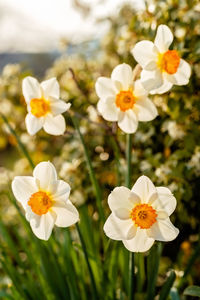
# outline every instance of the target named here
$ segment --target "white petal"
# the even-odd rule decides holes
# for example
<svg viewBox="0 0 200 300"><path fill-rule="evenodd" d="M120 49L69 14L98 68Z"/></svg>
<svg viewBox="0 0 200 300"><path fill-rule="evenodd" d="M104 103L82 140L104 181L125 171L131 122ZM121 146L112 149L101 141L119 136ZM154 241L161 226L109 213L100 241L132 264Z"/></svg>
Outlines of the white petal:
<svg viewBox="0 0 200 300"><path fill-rule="evenodd" d="M103 228L106 235L110 238L116 240L130 239L131 238L135 235L136 229L132 220L131 219L127 220L121 220L118 218L112 213L108 218L105 223Z"/></svg>
<svg viewBox="0 0 200 300"><path fill-rule="evenodd" d="M177 236L179 232L179 231L171 222L169 218L165 219L160 219L155 223L151 226L151 228L147 230L147 232L148 236L160 241L170 241L174 240Z"/></svg>
<svg viewBox="0 0 200 300"><path fill-rule="evenodd" d="M54 77L50 79L42 82L41 85L44 95L44 98L48 99L49 97L53 97L59 99L60 95L60 91L59 84L56 78Z"/></svg>
<svg viewBox="0 0 200 300"><path fill-rule="evenodd" d="M171 75L166 73L164 75L167 80L173 84L180 85L184 85L188 84L191 73L191 68L189 64L185 61L182 58L180 61L180 64L176 73Z"/></svg>
<svg viewBox="0 0 200 300"><path fill-rule="evenodd" d="M33 172L33 176L38 179L39 183L38 182L38 187L43 190L45 190L51 192L52 190L52 186L55 182L57 179L57 175L56 170L53 164L48 161L49 162L42 162L40 163L35 167Z"/></svg>
<svg viewBox="0 0 200 300"><path fill-rule="evenodd" d="M158 26L157 32L154 43L161 53L166 52L171 44L173 40L173 35L171 31L168 26L164 25L159 25L161 26Z"/></svg>
<svg viewBox="0 0 200 300"><path fill-rule="evenodd" d="M41 90L39 82L34 78L30 76L24 78L22 84L22 89L23 93L26 103L29 103L31 99L36 98L41 98L42 94L41 95Z"/></svg>
<svg viewBox="0 0 200 300"><path fill-rule="evenodd" d="M159 220L160 219L167 219L168 217L168 216L167 212L163 210L164 211L158 210L160 211L156 211L157 215L157 219Z"/></svg>
<svg viewBox="0 0 200 300"><path fill-rule="evenodd" d="M56 100L56 99L51 97L50 100L50 107L51 111L54 116L60 114L64 113L66 111L70 108L71 104L72 103L67 103L61 100Z"/></svg>
<svg viewBox="0 0 200 300"><path fill-rule="evenodd" d="M129 189L126 187L120 186L122 187L116 187L110 194L108 198L108 203L111 210L114 211L122 207L129 209L129 210L133 208L134 205L140 201L139 197L136 194L132 193L131 193L130 189Z"/></svg>
<svg viewBox="0 0 200 300"><path fill-rule="evenodd" d="M156 118L158 114L156 106L154 104L149 98L145 97L145 98L138 99L135 104L136 109L137 107L137 112L138 120L141 121L150 121Z"/></svg>
<svg viewBox="0 0 200 300"><path fill-rule="evenodd" d="M118 218L122 220L126 220L130 219L130 215L131 211L132 210L122 207L114 211L114 213Z"/></svg>
<svg viewBox="0 0 200 300"><path fill-rule="evenodd" d="M35 222L37 221L39 225L39 220L40 216L35 214L32 210L30 206L27 204L26 203L25 212L25 216L27 221L30 222L31 219L34 218L35 218Z"/></svg>
<svg viewBox="0 0 200 300"><path fill-rule="evenodd" d="M138 120L136 115L133 110L130 109L125 112L122 112L120 111L118 119L118 125L122 131L123 130L126 133L133 133L137 130L138 124Z"/></svg>
<svg viewBox="0 0 200 300"><path fill-rule="evenodd" d="M148 41L144 40L145 41L138 42L134 47L131 52L135 59L141 66L143 68L146 70L154 70L157 66L157 62L156 64L158 53L158 52L153 42Z"/></svg>
<svg viewBox="0 0 200 300"><path fill-rule="evenodd" d="M139 177L134 185L131 190L133 192L139 196L141 200L142 203L148 203L149 199L150 199L151 195L156 194L157 194L157 192L156 188L152 182L148 177L143 175Z"/></svg>
<svg viewBox="0 0 200 300"><path fill-rule="evenodd" d="M28 201L32 194L33 194L38 191L38 187L37 187L35 178L30 176L16 176L12 182L12 190L15 197L22 205L25 210Z"/></svg>
<svg viewBox="0 0 200 300"><path fill-rule="evenodd" d="M42 215L38 217L36 214L35 218L31 218L30 223L33 233L40 239L44 240L48 240L52 232L53 227L55 223L56 217L56 215L49 212L47 213Z"/></svg>
<svg viewBox="0 0 200 300"><path fill-rule="evenodd" d="M128 90L131 85L132 85L133 81L133 71L130 65L124 63L115 67L112 72L111 77L112 80L121 83L121 88L124 90Z"/></svg>
<svg viewBox="0 0 200 300"><path fill-rule="evenodd" d="M164 83L162 84L160 88L153 90L150 91L150 94L162 94L168 91L172 88L173 84L166 80L164 75L163 74L164 79Z"/></svg>
<svg viewBox="0 0 200 300"><path fill-rule="evenodd" d="M116 91L115 85L114 84L110 78L104 77L99 77L96 82L95 86L98 97L102 99L106 99L108 97L115 97Z"/></svg>
<svg viewBox="0 0 200 300"><path fill-rule="evenodd" d="M133 91L134 96L137 98L144 97L148 95L148 94L147 90L145 90L140 80L136 80L134 84Z"/></svg>
<svg viewBox="0 0 200 300"><path fill-rule="evenodd" d="M176 207L176 199L168 188L164 187L156 187L158 197L152 202L153 206L156 210L164 210L168 215L169 216L172 214Z"/></svg>
<svg viewBox="0 0 200 300"><path fill-rule="evenodd" d="M134 252L144 252L149 250L153 244L154 243L154 239L147 236L146 230L138 228L136 234L134 238L129 240L123 240L124 247L125 246L129 251Z"/></svg>
<svg viewBox="0 0 200 300"><path fill-rule="evenodd" d="M57 217L55 223L56 226L61 227L67 227L72 225L76 223L79 219L79 214L77 210L73 204L72 204L69 199L67 203L59 202L61 203L56 202L52 208L53 212L55 212Z"/></svg>
<svg viewBox="0 0 200 300"><path fill-rule="evenodd" d="M142 70L141 75L141 82L144 88L148 91L154 90L160 87L163 83L163 79L162 74L159 69L158 69L154 71L150 71Z"/></svg>
<svg viewBox="0 0 200 300"><path fill-rule="evenodd" d="M112 98L108 98L104 101L105 100L99 100L98 105L97 103L97 108L99 112L103 117L105 120L110 121L117 121L118 119L118 111L119 111L115 103L115 100Z"/></svg>
<svg viewBox="0 0 200 300"><path fill-rule="evenodd" d="M69 184L62 180L57 180L56 183L55 190L53 194L52 193L52 197L54 201L57 201L62 202L60 201L66 202L69 197L70 193L70 191L71 189Z"/></svg>
<svg viewBox="0 0 200 300"><path fill-rule="evenodd" d="M42 127L44 123L44 119L43 117L39 118L36 117L30 113L29 113L26 115L25 122L27 130L30 135L33 135L39 131Z"/></svg>
<svg viewBox="0 0 200 300"><path fill-rule="evenodd" d="M45 121L43 127L45 131L49 134L56 135L63 135L65 131L66 127L65 120L63 116L59 114L60 115L54 116L53 116L50 114L48 114L45 119Z"/></svg>

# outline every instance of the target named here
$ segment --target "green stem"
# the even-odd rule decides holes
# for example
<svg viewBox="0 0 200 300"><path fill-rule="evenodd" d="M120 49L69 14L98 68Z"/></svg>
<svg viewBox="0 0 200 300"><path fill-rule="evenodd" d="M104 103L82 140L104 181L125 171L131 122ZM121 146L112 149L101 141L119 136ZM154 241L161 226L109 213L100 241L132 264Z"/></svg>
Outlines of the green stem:
<svg viewBox="0 0 200 300"><path fill-rule="evenodd" d="M154 245L150 251L150 253L147 259L147 276L148 280L147 287L147 295L146 300L153 300L155 296L155 291L158 273L160 260L161 255L162 251L162 245L160 242L156 242L158 243Z"/></svg>
<svg viewBox="0 0 200 300"><path fill-rule="evenodd" d="M134 300L134 286L135 282L134 273L134 253L132 252L130 252L129 257L129 300Z"/></svg>
<svg viewBox="0 0 200 300"><path fill-rule="evenodd" d="M117 143L116 142L114 137L112 135L110 138L110 142L113 149L115 160L116 167L117 179L117 186L119 186L121 181L120 178L120 164L119 159L120 161L120 155Z"/></svg>
<svg viewBox="0 0 200 300"><path fill-rule="evenodd" d="M88 150L83 137L80 131L79 125L76 118L71 116L73 124L76 129L78 133L84 149L85 157L89 173L90 179L92 183L93 187L96 196L98 211L99 211L100 219L103 221L101 222L105 222L105 218L103 209L102 204L102 197L100 188L97 180L95 174L91 161L88 151Z"/></svg>
<svg viewBox="0 0 200 300"><path fill-rule="evenodd" d="M145 280L145 270L144 261L144 257L143 253L137 253L136 257L138 270L137 275L137 290L140 294L142 292Z"/></svg>
<svg viewBox="0 0 200 300"><path fill-rule="evenodd" d="M162 287L161 292L160 290L160 295L159 300L164 300L168 299L168 297L170 293L170 289L171 289L176 278L176 275L174 271L172 270L170 273L169 277L168 278Z"/></svg>
<svg viewBox="0 0 200 300"><path fill-rule="evenodd" d="M82 247L86 261L86 262L88 269L90 277L92 288L93 296L94 300L97 300L98 299L98 295L96 286L94 277L91 266L89 260L88 254L87 253L87 249L81 232L78 224L76 224L76 228L78 232Z"/></svg>
<svg viewBox="0 0 200 300"><path fill-rule="evenodd" d="M126 181L126 185L129 189L131 186L131 160L132 144L132 136L131 134L127 134L126 151L127 168Z"/></svg>
<svg viewBox="0 0 200 300"><path fill-rule="evenodd" d="M26 148L20 140L20 139L16 132L11 126L8 121L6 117L1 113L0 115L3 120L6 124L10 132L16 139L19 147L27 159L31 167L32 168L36 167L35 166Z"/></svg>
<svg viewBox="0 0 200 300"><path fill-rule="evenodd" d="M130 134L127 135L126 153L127 167L126 181L126 185L129 189L131 186L131 161L132 143L132 135ZM129 254L129 300L134 300L134 287L135 283L134 268L134 254L135 253L131 252Z"/></svg>

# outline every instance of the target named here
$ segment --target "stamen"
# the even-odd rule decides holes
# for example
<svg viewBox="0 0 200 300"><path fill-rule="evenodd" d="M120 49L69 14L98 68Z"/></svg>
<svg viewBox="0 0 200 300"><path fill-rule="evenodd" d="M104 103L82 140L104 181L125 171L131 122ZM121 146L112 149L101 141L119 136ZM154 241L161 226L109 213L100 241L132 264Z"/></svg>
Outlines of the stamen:
<svg viewBox="0 0 200 300"><path fill-rule="evenodd" d="M180 63L180 56L179 56L177 51L175 50L168 50L163 54L159 54L157 63L159 67L161 70L166 72L169 74L174 74L176 73Z"/></svg>
<svg viewBox="0 0 200 300"><path fill-rule="evenodd" d="M151 208L153 207L147 204L137 204L132 210L130 215L136 226L138 226L142 229L147 229L151 227L156 221L157 214L155 209Z"/></svg>
<svg viewBox="0 0 200 300"><path fill-rule="evenodd" d="M50 110L50 108L49 101L46 100L42 98L33 98L32 100L31 98L30 105L31 109L31 113L38 118L43 116L47 114Z"/></svg>
<svg viewBox="0 0 200 300"><path fill-rule="evenodd" d="M31 208L34 213L38 215L46 214L52 206L53 202L51 198L47 193L42 191L39 191L31 195L30 200L29 198L28 204Z"/></svg>
<svg viewBox="0 0 200 300"><path fill-rule="evenodd" d="M125 112L126 110L134 108L133 107L136 99L132 92L133 91L127 90L129 91L119 91L121 92L116 95L116 106L120 108L120 110Z"/></svg>

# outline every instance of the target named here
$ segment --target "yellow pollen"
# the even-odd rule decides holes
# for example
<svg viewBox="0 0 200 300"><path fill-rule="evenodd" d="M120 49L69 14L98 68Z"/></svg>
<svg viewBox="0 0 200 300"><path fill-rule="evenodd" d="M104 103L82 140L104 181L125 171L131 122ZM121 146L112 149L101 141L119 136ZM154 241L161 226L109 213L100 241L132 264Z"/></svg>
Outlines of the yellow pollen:
<svg viewBox="0 0 200 300"><path fill-rule="evenodd" d="M157 214L155 209L151 208L153 207L147 204L137 204L132 210L130 215L132 220L134 221L136 226L140 227L142 229L147 229L151 227L156 221Z"/></svg>
<svg viewBox="0 0 200 300"><path fill-rule="evenodd" d="M120 91L116 96L116 106L120 108L120 110L124 112L129 109L132 109L134 105L136 98L133 94L131 90L127 90L129 91Z"/></svg>
<svg viewBox="0 0 200 300"><path fill-rule="evenodd" d="M180 63L180 56L179 56L177 51L175 50L169 50L162 54L161 53L158 55L158 59L157 63L162 72L163 70L169 74L174 74L176 73Z"/></svg>
<svg viewBox="0 0 200 300"><path fill-rule="evenodd" d="M39 191L31 195L30 200L29 198L28 204L31 208L34 213L38 215L42 215L47 213L53 204L53 202L51 198L47 193L42 191Z"/></svg>
<svg viewBox="0 0 200 300"><path fill-rule="evenodd" d="M38 118L43 116L47 114L50 110L50 108L49 101L48 101L43 98L33 98L32 100L31 98L30 105L31 109L31 113Z"/></svg>

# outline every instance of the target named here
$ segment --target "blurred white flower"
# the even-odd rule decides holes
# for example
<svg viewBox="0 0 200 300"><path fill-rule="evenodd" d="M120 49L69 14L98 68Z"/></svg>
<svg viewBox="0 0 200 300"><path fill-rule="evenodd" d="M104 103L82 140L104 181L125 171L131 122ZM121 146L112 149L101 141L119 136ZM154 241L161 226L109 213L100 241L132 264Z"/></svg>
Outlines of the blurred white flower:
<svg viewBox="0 0 200 300"><path fill-rule="evenodd" d="M9 100L5 98L6 99L1 100L0 105L0 113L1 113L7 116L8 115L12 112L13 106L11 102L9 101L11 100Z"/></svg>
<svg viewBox="0 0 200 300"><path fill-rule="evenodd" d="M77 168L78 168L81 162L81 160L79 159L73 159L72 162L67 162L67 161L62 163L61 169L59 173L59 176L63 178L64 178L70 174L68 173L71 173L76 172Z"/></svg>
<svg viewBox="0 0 200 300"><path fill-rule="evenodd" d="M180 139L182 139L185 135L185 133L181 125L177 124L176 121L167 121L165 122L164 122L162 127L162 131L168 131L169 134L171 138L175 140Z"/></svg>
<svg viewBox="0 0 200 300"><path fill-rule="evenodd" d="M152 167L152 166L147 160L143 160L143 162L142 160L139 167L141 171L141 172L150 171Z"/></svg>
<svg viewBox="0 0 200 300"><path fill-rule="evenodd" d="M15 75L20 74L21 70L21 68L20 64L8 64L3 68L2 75L2 76L8 78L12 76L17 76Z"/></svg>
<svg viewBox="0 0 200 300"><path fill-rule="evenodd" d="M99 77L96 83L96 92L100 99L97 106L98 110L105 120L109 121L118 122L118 126L126 133L134 133L137 129L138 125L138 121L144 122L153 120L157 115L157 110L155 106L151 100L147 97L147 93L142 86L139 80L133 82L133 70L129 65L124 63L119 65L115 67L111 75L111 78L103 77Z"/></svg>
<svg viewBox="0 0 200 300"><path fill-rule="evenodd" d="M12 189L15 197L22 205L26 214L26 218L30 223L33 232L39 239L48 240L51 234L54 224L59 227L67 227L76 223L79 219L79 215L77 210L69 199L70 187L66 182L57 179L57 175L55 167L49 162L40 162L35 168L33 172L33 176L16 176L12 183Z"/></svg>
<svg viewBox="0 0 200 300"><path fill-rule="evenodd" d="M40 85L36 78L28 76L23 81L22 85L23 93L27 106L28 113L25 120L28 133L33 136L37 132L43 127L46 132L53 135L62 135L64 132L66 127L64 118L61 114L69 109L71 105L70 103L66 103L59 99L60 93L58 81L54 78L44 81Z"/></svg>
<svg viewBox="0 0 200 300"><path fill-rule="evenodd" d="M136 61L140 64L143 69L141 73L141 82L146 90L154 94L161 94L171 89L174 84L179 85L184 85L188 84L191 73L191 69L189 64L180 57L177 50L168 50L173 40L173 35L171 31L168 26L164 25L160 25L158 28L154 43L146 40L138 42L131 51Z"/></svg>
<svg viewBox="0 0 200 300"><path fill-rule="evenodd" d="M195 171L196 176L200 176L200 148L198 145L195 149L195 151L187 165L190 168L194 168L194 173Z"/></svg>
<svg viewBox="0 0 200 300"><path fill-rule="evenodd" d="M13 177L13 172L12 172L9 170L3 167L0 167L0 191L1 191L6 188L7 188L7 186L12 179Z"/></svg>
<svg viewBox="0 0 200 300"><path fill-rule="evenodd" d="M85 193L78 191L80 190L76 190L72 193L71 198L72 203L76 205L77 206L81 206L85 201L84 196L83 194Z"/></svg>
<svg viewBox="0 0 200 300"><path fill-rule="evenodd" d="M24 143L28 149L28 150L33 151L35 150L36 145L35 145L33 137L26 133L22 133L21 135L21 139L22 143Z"/></svg>
<svg viewBox="0 0 200 300"><path fill-rule="evenodd" d="M168 182L168 176L171 172L172 171L170 167L166 164L161 164L163 165L159 165L161 166L157 168L156 167L155 174L158 178L158 181L161 182Z"/></svg>
<svg viewBox="0 0 200 300"><path fill-rule="evenodd" d="M123 244L129 251L136 252L144 252L150 249L155 240L162 241L170 241L175 239L180 231L170 222L169 216L173 213L176 206L176 200L169 189L164 187L155 187L149 178L145 176L141 176L136 182L131 190L123 186L115 188L108 197L108 203L112 213L108 218L104 226L104 231L109 238L116 240L122 240Z"/></svg>

